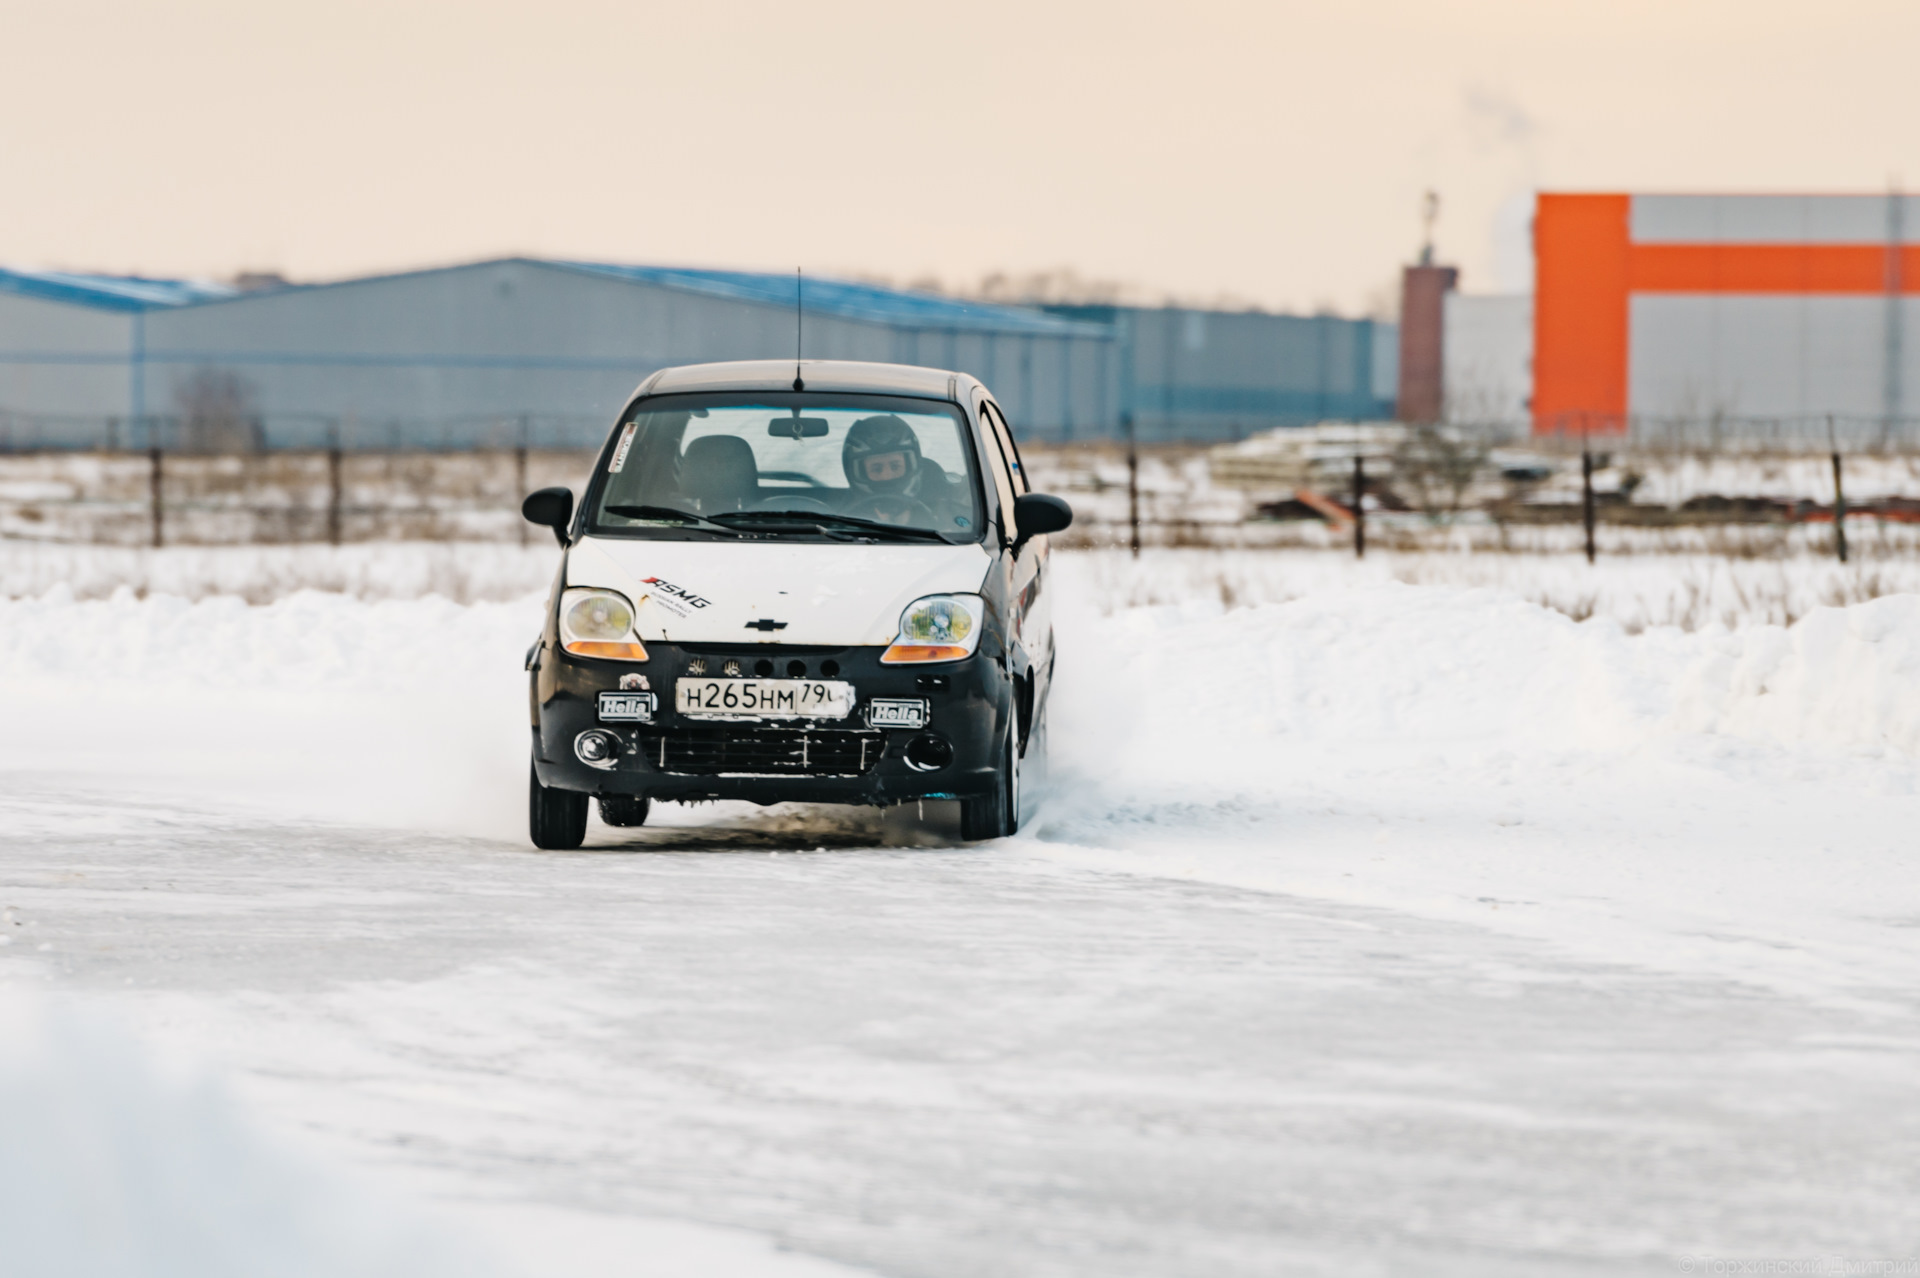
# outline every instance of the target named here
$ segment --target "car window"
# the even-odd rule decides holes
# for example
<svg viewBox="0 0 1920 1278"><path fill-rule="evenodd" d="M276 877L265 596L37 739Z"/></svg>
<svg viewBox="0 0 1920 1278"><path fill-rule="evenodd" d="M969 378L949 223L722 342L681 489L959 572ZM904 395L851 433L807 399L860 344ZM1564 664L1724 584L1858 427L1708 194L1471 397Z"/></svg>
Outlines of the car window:
<svg viewBox="0 0 1920 1278"><path fill-rule="evenodd" d="M989 469L992 474L1006 526L1006 535L1010 538L1015 535L1013 525L1013 505L1017 492L1001 446L996 437L997 433L990 410L983 400L981 407L982 436Z"/></svg>
<svg viewBox="0 0 1920 1278"><path fill-rule="evenodd" d="M648 536L712 536L685 519L676 524L664 510L737 524L737 516L783 512L841 516L932 532L954 541L978 540L982 524L979 487L960 409L939 401L876 396L780 394L658 396L636 402L621 422L593 503L593 531Z"/></svg>
<svg viewBox="0 0 1920 1278"><path fill-rule="evenodd" d="M1015 443L997 405L988 402L986 406L996 439L1004 454L1011 473L1016 494L1024 494L1031 491L1030 483L1023 466Z"/></svg>

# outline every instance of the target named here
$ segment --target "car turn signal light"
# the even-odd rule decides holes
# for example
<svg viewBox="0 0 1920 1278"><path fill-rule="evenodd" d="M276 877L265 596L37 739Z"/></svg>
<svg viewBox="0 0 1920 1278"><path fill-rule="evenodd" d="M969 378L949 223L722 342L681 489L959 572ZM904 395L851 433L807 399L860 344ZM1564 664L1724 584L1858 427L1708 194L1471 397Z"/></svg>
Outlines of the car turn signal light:
<svg viewBox="0 0 1920 1278"><path fill-rule="evenodd" d="M895 643L884 652L880 660L884 664L949 661L962 659L970 655L968 648L954 645L905 644Z"/></svg>
<svg viewBox="0 0 1920 1278"><path fill-rule="evenodd" d="M649 658L646 648L640 642L615 642L575 639L563 644L565 651L574 655L641 662L646 662Z"/></svg>

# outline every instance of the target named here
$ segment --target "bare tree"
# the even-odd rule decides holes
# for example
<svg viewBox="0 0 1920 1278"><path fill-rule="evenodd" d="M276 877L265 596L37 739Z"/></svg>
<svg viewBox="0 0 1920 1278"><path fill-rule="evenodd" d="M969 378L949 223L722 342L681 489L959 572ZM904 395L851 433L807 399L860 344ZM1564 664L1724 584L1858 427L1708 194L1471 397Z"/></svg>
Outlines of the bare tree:
<svg viewBox="0 0 1920 1278"><path fill-rule="evenodd" d="M1478 432L1431 423L1409 426L1392 451L1393 487L1435 526L1449 526L1467 506L1470 492L1488 464L1490 446L1487 437Z"/></svg>
<svg viewBox="0 0 1920 1278"><path fill-rule="evenodd" d="M252 384L235 372L210 366L194 369L174 387L174 401L184 429L178 445L186 451L206 453L234 453L259 451L264 445L264 434Z"/></svg>

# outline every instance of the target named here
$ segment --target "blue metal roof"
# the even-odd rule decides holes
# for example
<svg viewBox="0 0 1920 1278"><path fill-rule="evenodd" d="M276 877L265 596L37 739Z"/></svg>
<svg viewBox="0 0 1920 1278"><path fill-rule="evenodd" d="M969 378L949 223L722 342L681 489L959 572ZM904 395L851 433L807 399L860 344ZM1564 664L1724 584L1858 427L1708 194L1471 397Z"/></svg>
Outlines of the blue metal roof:
<svg viewBox="0 0 1920 1278"><path fill-rule="evenodd" d="M201 282L47 271L19 271L0 268L0 291L52 301L127 312L176 307L235 295L235 290L227 286Z"/></svg>
<svg viewBox="0 0 1920 1278"><path fill-rule="evenodd" d="M826 277L807 276L804 283L805 311L903 328L1027 334L1039 336L1104 338L1110 335L1104 326L1047 314L1038 310L977 302ZM48 271L0 270L0 291L126 313L229 300L243 295L226 285L190 281ZM795 301L795 277L783 274L645 266L532 258L507 260L789 309ZM482 262L460 267L430 269L340 282L355 285L497 264Z"/></svg>
<svg viewBox="0 0 1920 1278"><path fill-rule="evenodd" d="M907 328L956 329L1055 336L1108 336L1105 330L1027 309L961 300L938 295L810 275L804 281L805 311ZM536 262L609 277L726 298L790 308L795 304L795 276L785 274L636 266L589 262L530 259Z"/></svg>

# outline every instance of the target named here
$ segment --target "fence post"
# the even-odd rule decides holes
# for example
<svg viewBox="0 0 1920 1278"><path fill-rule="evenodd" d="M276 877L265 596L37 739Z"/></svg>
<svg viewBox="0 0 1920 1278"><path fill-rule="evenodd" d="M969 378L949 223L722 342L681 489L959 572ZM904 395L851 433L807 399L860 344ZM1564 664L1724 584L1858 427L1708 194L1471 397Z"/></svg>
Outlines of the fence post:
<svg viewBox="0 0 1920 1278"><path fill-rule="evenodd" d="M1831 455L1831 461L1835 491L1834 524L1836 539L1836 551L1839 562L1845 565L1849 557L1845 526L1847 506L1843 488L1842 455L1836 448Z"/></svg>
<svg viewBox="0 0 1920 1278"><path fill-rule="evenodd" d="M522 442L514 451L515 514L518 514L519 504L523 502L528 494L527 481L527 471L528 449L526 443L526 419L522 417ZM518 542L522 548L528 544L529 523L523 518L516 518L514 522L518 530Z"/></svg>
<svg viewBox="0 0 1920 1278"><path fill-rule="evenodd" d="M163 470L163 450L156 445L149 448L150 474L150 497L151 547L158 549L164 545Z"/></svg>
<svg viewBox="0 0 1920 1278"><path fill-rule="evenodd" d="M1583 431L1582 448L1582 509L1585 540L1585 556L1590 565L1595 564L1596 556L1595 524L1596 520L1593 484L1593 459L1588 438Z"/></svg>
<svg viewBox="0 0 1920 1278"><path fill-rule="evenodd" d="M1131 411L1121 415L1127 443L1128 492L1130 541L1131 556L1137 560L1141 550L1138 491L1138 462L1135 423Z"/></svg>
<svg viewBox="0 0 1920 1278"><path fill-rule="evenodd" d="M343 453L336 439L327 451L328 480L329 488L327 518L328 543L337 548L342 542L342 523L343 489L342 473Z"/></svg>
<svg viewBox="0 0 1920 1278"><path fill-rule="evenodd" d="M1830 453L1835 493L1834 520L1837 559L1844 565L1848 560L1848 548L1845 529L1846 503L1844 492L1842 455L1838 447L1834 417L1829 413L1827 421L1829 433Z"/></svg>
<svg viewBox="0 0 1920 1278"><path fill-rule="evenodd" d="M1366 482L1363 456L1357 453L1354 458L1352 504L1354 528L1354 552L1357 559L1365 557L1365 518L1363 505Z"/></svg>

